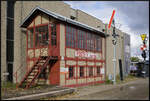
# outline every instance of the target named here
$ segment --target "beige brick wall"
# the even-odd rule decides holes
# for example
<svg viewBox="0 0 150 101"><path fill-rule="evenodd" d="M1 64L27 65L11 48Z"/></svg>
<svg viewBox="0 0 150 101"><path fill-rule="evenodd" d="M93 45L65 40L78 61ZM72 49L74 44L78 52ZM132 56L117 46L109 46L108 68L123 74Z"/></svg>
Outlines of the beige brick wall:
<svg viewBox="0 0 150 101"><path fill-rule="evenodd" d="M65 56L65 26L62 24L60 24L60 56Z"/></svg>
<svg viewBox="0 0 150 101"><path fill-rule="evenodd" d="M110 36L106 38L106 42L107 40L106 45L106 53L107 51L106 58L106 67L107 75L110 74L112 74L113 76L114 70L113 61L112 60L114 56L114 50L112 42L113 36L112 38L112 34L113 30L112 27L108 30L107 28L106 30L106 34L107 32ZM122 59L123 61L123 37L122 39L123 35L123 32L118 29L116 29L116 34L119 34L119 37L117 38L116 51L116 75L119 74L119 60L117 59Z"/></svg>
<svg viewBox="0 0 150 101"><path fill-rule="evenodd" d="M6 14L8 13L6 11L7 7L6 9L7 5L7 2L5 1L1 1L1 80L5 80L5 78L3 78L3 73L7 71L6 68Z"/></svg>
<svg viewBox="0 0 150 101"><path fill-rule="evenodd" d="M15 39L14 45L15 49L14 47L14 71L13 69L14 73L18 67L23 63L22 70L20 69L19 73L23 75L21 75L19 76L18 81L20 81L24 75L26 73L22 71L26 71L26 34L24 29L22 28L20 28L20 24L23 19L27 16L29 15L29 14L32 10L34 8L37 6L40 6L42 8L47 9L56 13L58 13L64 16L69 17L70 11L70 6L66 4L65 4L61 1L44 1L46 2L40 1L16 1L15 6L15 16L14 20L15 18L14 26L15 24L14 29L14 41ZM14 81L15 83L15 79L14 77ZM3 63L5 63L4 61Z"/></svg>
<svg viewBox="0 0 150 101"><path fill-rule="evenodd" d="M97 29L100 29L102 32L102 30L105 26L102 21L98 19L93 16L86 13L80 10L76 10L77 14L77 21L81 22L82 23L86 24L92 27L97 28L97 26L99 26L101 27Z"/></svg>

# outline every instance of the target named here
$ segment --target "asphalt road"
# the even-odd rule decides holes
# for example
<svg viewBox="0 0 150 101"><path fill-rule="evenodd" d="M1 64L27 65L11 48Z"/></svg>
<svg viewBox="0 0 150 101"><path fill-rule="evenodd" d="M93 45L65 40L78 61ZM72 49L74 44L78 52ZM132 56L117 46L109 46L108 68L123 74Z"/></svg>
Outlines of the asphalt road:
<svg viewBox="0 0 150 101"><path fill-rule="evenodd" d="M65 100L149 100L149 78L145 78L147 79L142 79L134 81L135 82L122 86L118 86L120 87L110 89L105 91L100 91L95 93L91 93L87 95L83 95L74 97L75 96L69 96L69 98L65 98Z"/></svg>

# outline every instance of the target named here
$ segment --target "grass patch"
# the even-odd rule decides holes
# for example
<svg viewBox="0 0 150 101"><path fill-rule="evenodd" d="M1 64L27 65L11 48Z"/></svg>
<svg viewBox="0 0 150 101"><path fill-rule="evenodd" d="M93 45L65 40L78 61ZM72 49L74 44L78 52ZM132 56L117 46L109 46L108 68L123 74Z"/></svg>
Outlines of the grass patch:
<svg viewBox="0 0 150 101"><path fill-rule="evenodd" d="M116 77L116 83L118 84L128 82L134 80L136 80L138 78L129 74L128 76L124 77L123 81L120 80L120 76L118 74Z"/></svg>
<svg viewBox="0 0 150 101"><path fill-rule="evenodd" d="M2 86L0 87L5 88L9 88L16 89L16 84L11 82L2 82Z"/></svg>
<svg viewBox="0 0 150 101"><path fill-rule="evenodd" d="M113 84L113 81L108 79L108 76L106 76L106 79L105 84Z"/></svg>
<svg viewBox="0 0 150 101"><path fill-rule="evenodd" d="M136 78L138 77L133 76L129 74L129 75L123 78L123 81L120 80L120 75L118 75L120 74L116 75L116 84L119 84L127 82L134 80L138 79ZM105 84L113 84L113 81L108 79L108 76L106 76L106 79Z"/></svg>

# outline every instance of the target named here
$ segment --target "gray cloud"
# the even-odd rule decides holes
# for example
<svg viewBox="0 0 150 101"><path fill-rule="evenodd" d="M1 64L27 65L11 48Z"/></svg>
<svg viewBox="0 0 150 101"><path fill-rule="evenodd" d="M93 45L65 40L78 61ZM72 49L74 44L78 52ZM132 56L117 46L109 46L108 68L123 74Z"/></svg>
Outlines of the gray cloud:
<svg viewBox="0 0 150 101"><path fill-rule="evenodd" d="M126 26L130 29L128 32L128 29L122 30L125 32L127 31L128 34L130 34L130 39L132 35L131 50L131 56L141 56L141 52L140 48L141 44L140 44L142 40L140 40L140 34L149 34L149 1L97 1L93 2L67 2L73 6L71 7L77 8L86 12L92 15L92 14L99 18L108 16L108 8L111 8L116 9L116 16L119 11L118 17L116 18L120 17L119 21L121 20L123 22L120 22L122 25L122 27L128 25ZM115 22L118 23L120 23L119 22ZM102 14L104 15L101 15ZM123 15L120 15L121 14Z"/></svg>
<svg viewBox="0 0 150 101"><path fill-rule="evenodd" d="M137 35L144 34L149 34L149 1L129 1L125 2L121 1L114 1L116 2L112 1L114 2L107 2L106 4L110 6L115 8L121 12L125 15L126 15L125 20L124 18L125 22L126 23L133 33L131 34L139 34ZM141 45L140 44L136 47L131 47L131 56L139 56L141 57L142 50L141 52L140 47ZM149 54L149 51L146 53ZM147 60L149 58L148 56ZM149 38L149 35L148 36Z"/></svg>
<svg viewBox="0 0 150 101"><path fill-rule="evenodd" d="M115 8L116 8L127 16L126 22L131 29L132 31L137 32L149 32L149 2L147 1L129 1L125 2L121 1L114 1L116 2L112 1L114 2L107 2L107 4Z"/></svg>

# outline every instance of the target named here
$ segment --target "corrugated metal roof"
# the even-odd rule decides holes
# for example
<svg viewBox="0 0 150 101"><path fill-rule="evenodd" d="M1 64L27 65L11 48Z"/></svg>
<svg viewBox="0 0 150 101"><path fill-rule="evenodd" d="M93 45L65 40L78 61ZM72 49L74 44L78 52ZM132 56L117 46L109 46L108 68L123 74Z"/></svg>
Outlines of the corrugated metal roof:
<svg viewBox="0 0 150 101"><path fill-rule="evenodd" d="M22 22L20 25L20 27L24 27L25 28L29 25L30 21L32 21L34 17L38 14L40 14L37 12L42 12L54 18L62 21L65 22L78 26L89 30L100 34L101 35L106 37L107 36L109 35L107 34L105 34L105 33L98 30L97 29L87 25L79 22L71 19L63 16L59 14L52 12L48 10L46 10L42 8L41 8L38 6L34 8L30 13Z"/></svg>

